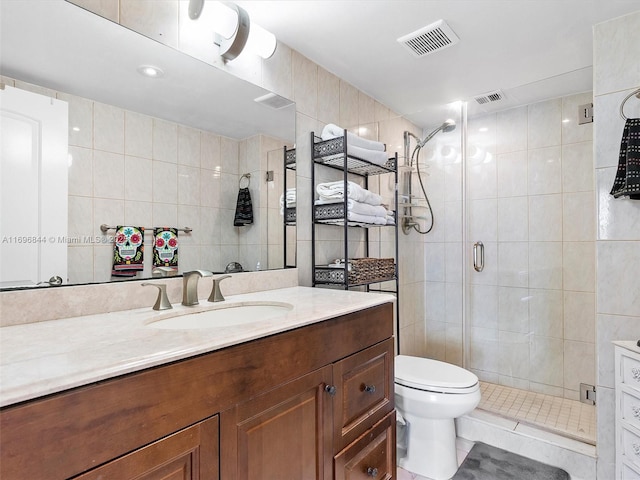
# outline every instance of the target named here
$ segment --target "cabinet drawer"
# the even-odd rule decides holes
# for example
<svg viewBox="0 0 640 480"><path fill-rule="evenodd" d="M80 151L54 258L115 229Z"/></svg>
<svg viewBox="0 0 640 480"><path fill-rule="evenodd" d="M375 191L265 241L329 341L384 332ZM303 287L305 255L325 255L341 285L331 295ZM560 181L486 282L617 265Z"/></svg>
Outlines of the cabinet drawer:
<svg viewBox="0 0 640 480"><path fill-rule="evenodd" d="M333 375L336 391L334 398L334 419L335 425L334 452L340 451L368 429L385 415L394 409L393 380L393 343L390 339L344 359L334 365Z"/></svg>
<svg viewBox="0 0 640 480"><path fill-rule="evenodd" d="M368 479L387 480L394 478L396 446L395 437L395 412L391 412L387 416L336 456L334 462L335 480L364 480Z"/></svg>
<svg viewBox="0 0 640 480"><path fill-rule="evenodd" d="M640 436L629 429L623 427L622 432L622 454L624 458L638 469L640 469Z"/></svg>
<svg viewBox="0 0 640 480"><path fill-rule="evenodd" d="M640 360L630 357L626 355L621 355L622 369L622 383L640 392Z"/></svg>
<svg viewBox="0 0 640 480"><path fill-rule="evenodd" d="M640 429L640 398L634 395L632 395L622 390L622 401L621 405L622 413L622 419L635 427L635 428Z"/></svg>

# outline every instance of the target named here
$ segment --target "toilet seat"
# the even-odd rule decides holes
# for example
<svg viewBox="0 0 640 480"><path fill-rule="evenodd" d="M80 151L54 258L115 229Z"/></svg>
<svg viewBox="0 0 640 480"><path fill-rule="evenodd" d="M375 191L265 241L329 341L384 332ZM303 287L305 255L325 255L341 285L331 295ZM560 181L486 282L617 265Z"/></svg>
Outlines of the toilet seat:
<svg viewBox="0 0 640 480"><path fill-rule="evenodd" d="M455 365L431 359L402 355L398 355L395 359L395 383L410 388L431 392L453 394L466 394L476 392L479 388L479 382L477 376L471 372Z"/></svg>

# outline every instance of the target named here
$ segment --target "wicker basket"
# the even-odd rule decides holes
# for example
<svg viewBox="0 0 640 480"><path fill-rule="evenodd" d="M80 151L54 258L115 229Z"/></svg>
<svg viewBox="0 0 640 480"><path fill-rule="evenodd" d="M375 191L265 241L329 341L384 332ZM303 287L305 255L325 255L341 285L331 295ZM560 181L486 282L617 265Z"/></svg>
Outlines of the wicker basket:
<svg viewBox="0 0 640 480"><path fill-rule="evenodd" d="M347 283L351 285L373 283L385 281L395 278L395 264L393 258L358 258L349 260L351 267L348 273ZM315 276L316 283L345 284L344 268L331 267L316 267Z"/></svg>
<svg viewBox="0 0 640 480"><path fill-rule="evenodd" d="M395 275L395 267L394 258L360 258L356 259L350 259L351 269L348 275L349 284L370 283L392 279Z"/></svg>

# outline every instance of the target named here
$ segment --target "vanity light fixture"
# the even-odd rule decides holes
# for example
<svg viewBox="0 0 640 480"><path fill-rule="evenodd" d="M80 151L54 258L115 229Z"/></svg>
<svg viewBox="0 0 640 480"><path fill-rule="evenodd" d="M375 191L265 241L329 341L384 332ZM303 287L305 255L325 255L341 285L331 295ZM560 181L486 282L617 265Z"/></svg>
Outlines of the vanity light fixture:
<svg viewBox="0 0 640 480"><path fill-rule="evenodd" d="M241 7L229 2L207 2L207 10L203 13L204 0L189 0L189 17L193 19L200 18L200 22L210 23L214 32L214 42L219 48L219 53L226 62L234 59L243 52L249 52L266 59L272 56L277 46L277 41L274 35L255 23L250 21L249 14Z"/></svg>
<svg viewBox="0 0 640 480"><path fill-rule="evenodd" d="M164 76L163 70L157 67L150 65L140 65L136 70L142 75L151 78L160 78Z"/></svg>

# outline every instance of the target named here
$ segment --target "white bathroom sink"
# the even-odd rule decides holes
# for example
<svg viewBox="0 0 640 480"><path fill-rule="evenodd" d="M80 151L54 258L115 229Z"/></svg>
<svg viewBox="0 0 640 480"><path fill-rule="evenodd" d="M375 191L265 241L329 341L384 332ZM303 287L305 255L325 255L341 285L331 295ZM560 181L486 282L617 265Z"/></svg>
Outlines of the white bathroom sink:
<svg viewBox="0 0 640 480"><path fill-rule="evenodd" d="M293 305L282 302L242 302L238 303L226 303L203 308L198 306L195 311L184 310L165 314L162 319L154 319L146 325L153 328L176 330L205 329L235 326L259 321L283 315L293 309Z"/></svg>

